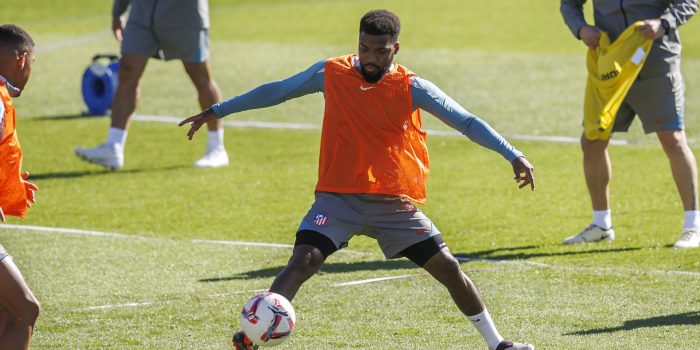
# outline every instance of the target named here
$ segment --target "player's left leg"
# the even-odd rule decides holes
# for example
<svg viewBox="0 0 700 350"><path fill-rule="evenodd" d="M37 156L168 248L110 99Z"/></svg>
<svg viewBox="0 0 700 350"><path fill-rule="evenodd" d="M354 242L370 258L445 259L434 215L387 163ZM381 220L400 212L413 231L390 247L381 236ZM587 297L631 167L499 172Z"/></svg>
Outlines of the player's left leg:
<svg viewBox="0 0 700 350"><path fill-rule="evenodd" d="M9 256L0 261L0 306L5 314L6 320L4 329L0 329L0 349L28 349L35 323L40 313L40 307L39 303L25 282L19 270Z"/></svg>
<svg viewBox="0 0 700 350"><path fill-rule="evenodd" d="M209 52L209 36L208 29L203 29L198 32L193 32L187 33L186 38L188 43L184 46L191 50L187 52L187 56L181 56L184 67L187 73L197 90L200 107L204 110L210 107L221 100L221 92L216 82L211 75ZM204 156L194 163L194 167L216 167L227 166L229 162L228 156L223 143L223 122L219 119L207 122L208 133L207 135L208 141Z"/></svg>
<svg viewBox="0 0 700 350"><path fill-rule="evenodd" d="M211 75L209 59L201 63L183 62L186 71L197 90L200 107L204 110L210 107L221 100L221 93L217 84ZM229 161L227 153L224 147L223 138L224 131L222 120L218 119L207 122L208 134L208 140L207 147L205 151L205 155L194 163L194 167L219 167L228 165Z"/></svg>
<svg viewBox="0 0 700 350"><path fill-rule="evenodd" d="M454 302L457 306L479 332L491 350L535 350L533 345L525 343L516 343L504 339L497 330L475 285L461 269L459 263L444 244L439 234L421 242L415 244L400 253L421 266L437 280L446 287Z"/></svg>
<svg viewBox="0 0 700 350"><path fill-rule="evenodd" d="M658 131L657 135L669 160L673 177L679 193L686 213L686 217L681 238L676 242L675 247L683 248L698 247L700 244L700 217L698 217L698 180L697 163L694 155L687 142L685 134L683 130L666 130L662 131Z"/></svg>

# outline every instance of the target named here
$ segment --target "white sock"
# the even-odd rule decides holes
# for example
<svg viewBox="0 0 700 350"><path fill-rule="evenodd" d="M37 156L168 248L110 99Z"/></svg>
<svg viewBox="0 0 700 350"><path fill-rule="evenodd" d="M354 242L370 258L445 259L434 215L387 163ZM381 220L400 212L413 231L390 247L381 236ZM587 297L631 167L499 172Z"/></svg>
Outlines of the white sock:
<svg viewBox="0 0 700 350"><path fill-rule="evenodd" d="M612 227L611 210L610 209L606 210L593 210L593 224L599 227L604 229L608 229Z"/></svg>
<svg viewBox="0 0 700 350"><path fill-rule="evenodd" d="M694 228L700 228L700 211L696 210L688 210L690 211L685 211L685 219L683 227L683 229Z"/></svg>
<svg viewBox="0 0 700 350"><path fill-rule="evenodd" d="M484 311L476 315L471 316L467 316L467 317L482 336L491 350L495 349L501 341L505 340L499 333L495 327L493 322L487 309L484 309Z"/></svg>
<svg viewBox="0 0 700 350"><path fill-rule="evenodd" d="M127 135L127 130L111 127L109 128L108 134L107 143L113 145L119 145L123 146L125 142Z"/></svg>
<svg viewBox="0 0 700 350"><path fill-rule="evenodd" d="M210 150L220 147L224 146L223 142L224 136L224 132L223 128L220 128L215 131L208 131L207 136L208 141L207 142L207 149Z"/></svg>

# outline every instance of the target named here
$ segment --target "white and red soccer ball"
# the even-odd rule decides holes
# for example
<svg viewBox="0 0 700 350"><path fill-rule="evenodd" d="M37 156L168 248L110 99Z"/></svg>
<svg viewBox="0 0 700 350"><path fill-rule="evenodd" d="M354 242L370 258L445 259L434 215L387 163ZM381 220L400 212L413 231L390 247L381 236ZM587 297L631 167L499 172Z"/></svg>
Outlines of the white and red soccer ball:
<svg viewBox="0 0 700 350"><path fill-rule="evenodd" d="M241 311L240 320L243 330L252 343L261 346L273 346L278 345L291 336L295 323L295 312L290 302L284 297L278 294L270 292L267 292L253 296L249 299Z"/></svg>

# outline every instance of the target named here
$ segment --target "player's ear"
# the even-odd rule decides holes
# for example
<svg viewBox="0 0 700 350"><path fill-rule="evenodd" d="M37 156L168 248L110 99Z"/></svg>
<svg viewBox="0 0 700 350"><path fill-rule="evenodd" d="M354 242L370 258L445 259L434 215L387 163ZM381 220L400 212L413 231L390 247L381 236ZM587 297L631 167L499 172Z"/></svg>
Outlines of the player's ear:
<svg viewBox="0 0 700 350"><path fill-rule="evenodd" d="M19 70L23 70L27 60L28 56L28 52L24 51L26 52L20 53L22 54L18 53L17 58L17 67Z"/></svg>
<svg viewBox="0 0 700 350"><path fill-rule="evenodd" d="M394 45L394 54L397 54L399 52L400 46L399 42L397 41Z"/></svg>

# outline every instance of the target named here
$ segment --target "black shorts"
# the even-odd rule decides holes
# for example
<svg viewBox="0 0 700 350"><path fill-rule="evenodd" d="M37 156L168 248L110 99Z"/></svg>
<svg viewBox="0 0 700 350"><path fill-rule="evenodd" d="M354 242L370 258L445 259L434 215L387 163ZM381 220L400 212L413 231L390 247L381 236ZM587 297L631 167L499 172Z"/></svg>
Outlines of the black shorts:
<svg viewBox="0 0 700 350"><path fill-rule="evenodd" d="M446 245L440 234L438 234L416 243L401 251L399 255L407 258L421 267L436 254L446 247ZM306 244L314 247L320 250L324 257L324 259L333 253L338 249L330 238L318 232L310 230L302 230L297 233L296 237L295 246Z"/></svg>

